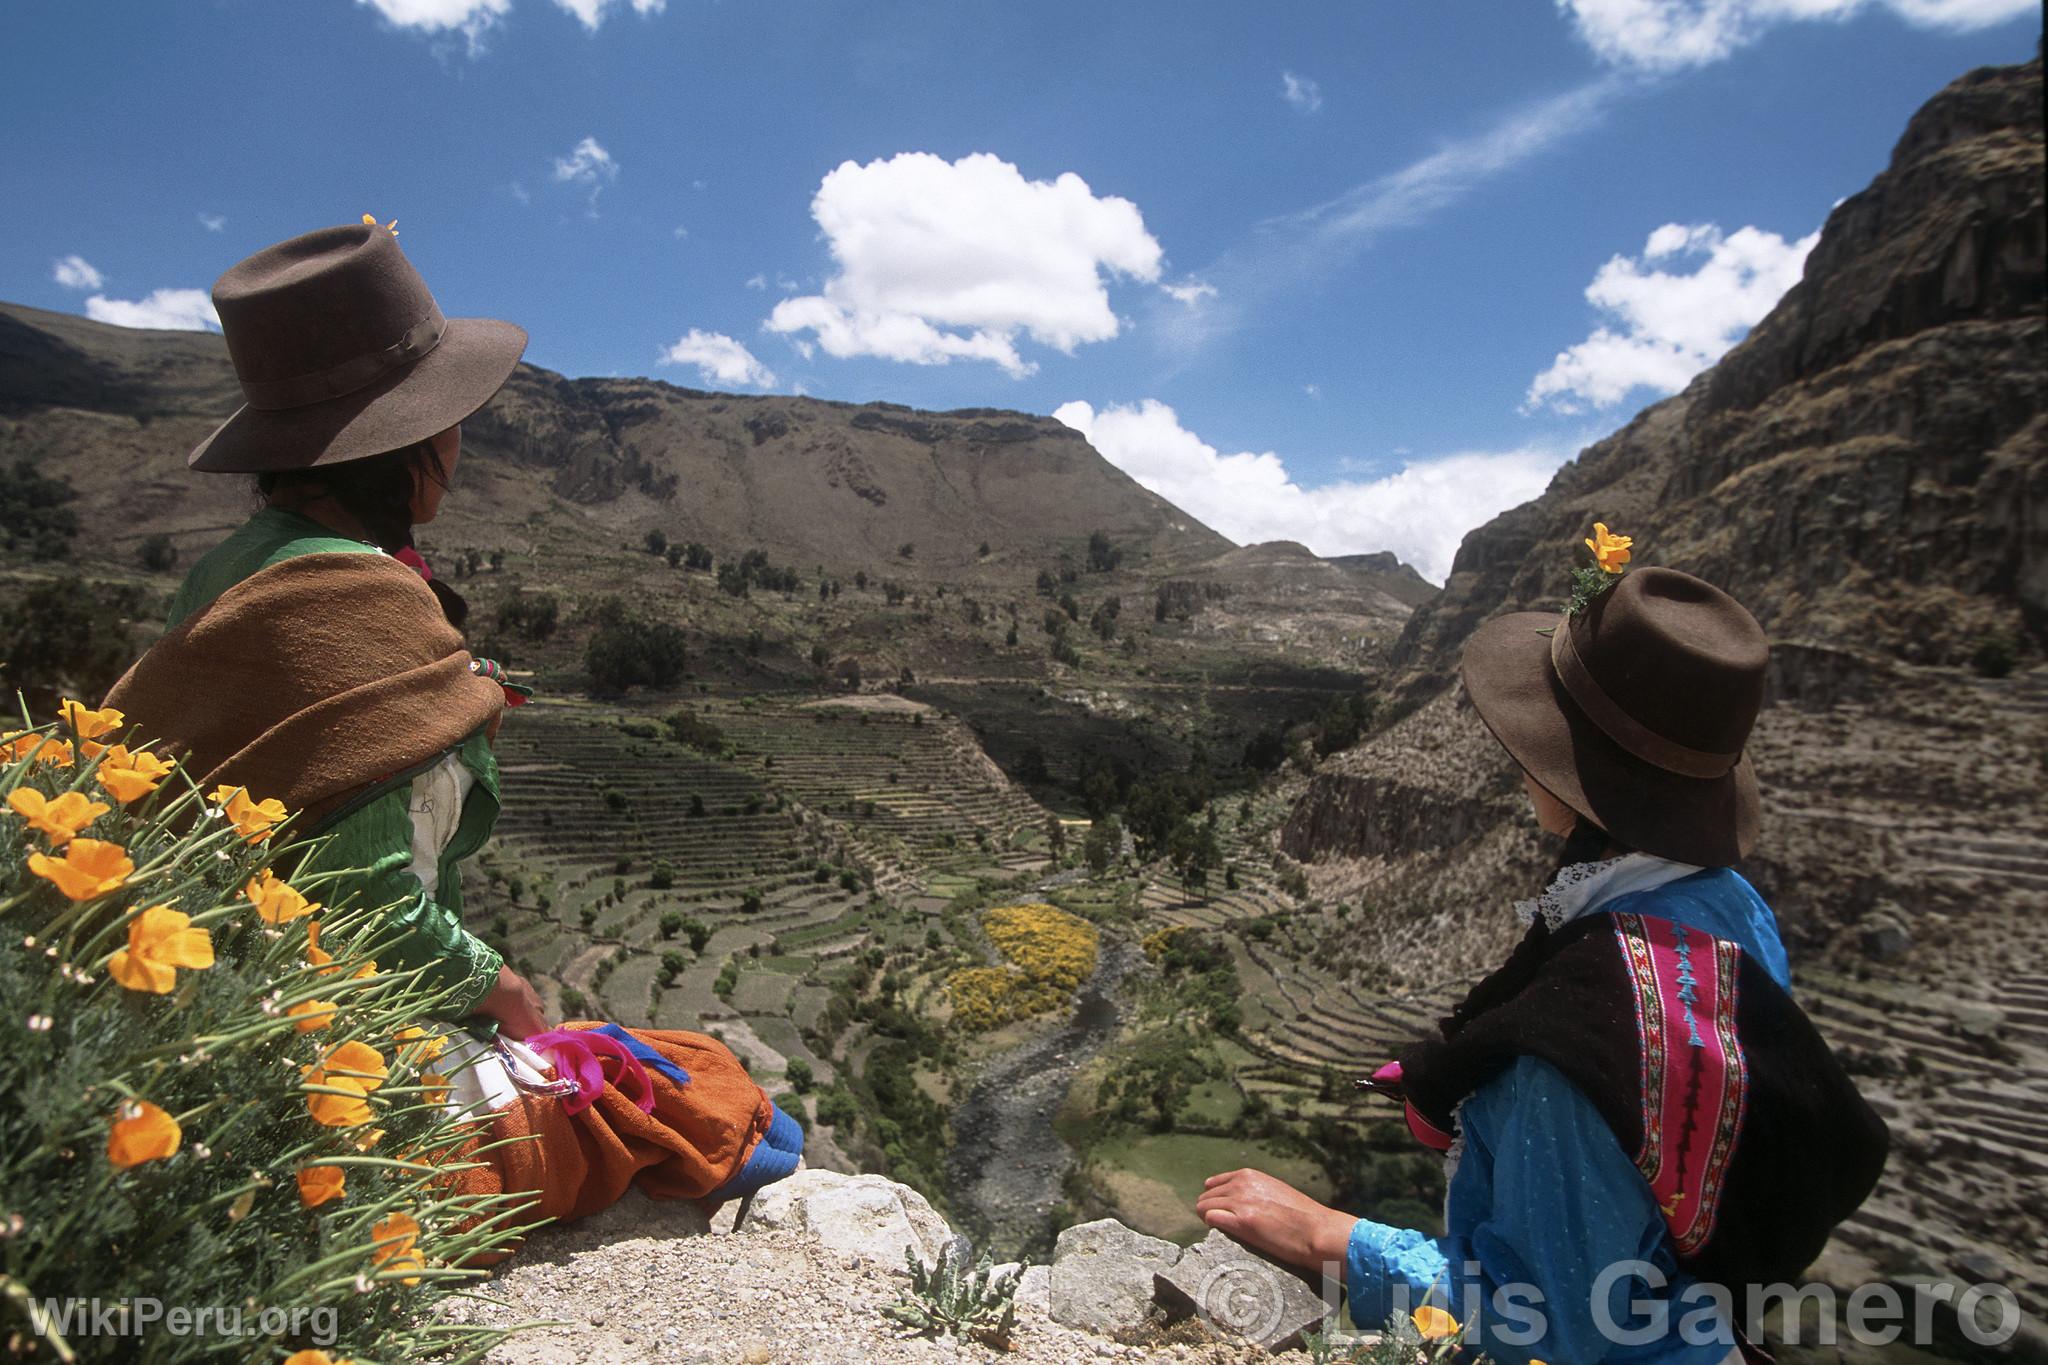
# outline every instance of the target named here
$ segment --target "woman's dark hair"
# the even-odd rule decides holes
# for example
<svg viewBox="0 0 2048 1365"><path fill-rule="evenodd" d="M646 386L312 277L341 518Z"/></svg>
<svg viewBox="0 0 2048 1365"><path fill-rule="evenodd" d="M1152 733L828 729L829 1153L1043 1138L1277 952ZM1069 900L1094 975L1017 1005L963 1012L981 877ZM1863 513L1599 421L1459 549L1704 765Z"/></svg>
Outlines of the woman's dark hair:
<svg viewBox="0 0 2048 1365"><path fill-rule="evenodd" d="M359 460L301 469L260 472L256 477L257 490L267 499L282 493L317 490L331 497L364 526L377 546L392 554L413 545L411 507L424 479L447 488L447 473L430 439Z"/></svg>
<svg viewBox="0 0 2048 1365"><path fill-rule="evenodd" d="M1634 851L1613 837L1610 833L1581 814L1577 816L1573 830L1566 838L1559 860L1552 874L1570 865L1621 856Z"/></svg>

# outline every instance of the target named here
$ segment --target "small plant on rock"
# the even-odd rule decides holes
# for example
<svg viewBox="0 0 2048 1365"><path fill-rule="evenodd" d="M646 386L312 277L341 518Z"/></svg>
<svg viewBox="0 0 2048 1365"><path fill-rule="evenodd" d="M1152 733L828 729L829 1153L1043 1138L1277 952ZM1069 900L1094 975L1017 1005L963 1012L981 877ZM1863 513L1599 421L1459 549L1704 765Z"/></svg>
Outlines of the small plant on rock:
<svg viewBox="0 0 2048 1365"><path fill-rule="evenodd" d="M965 1253L956 1255L954 1246L943 1247L935 1263L928 1269L913 1248L906 1248L906 1265L912 1283L908 1295L881 1311L891 1320L924 1335L971 1338L997 1349L1007 1349L1016 1318L1014 1295L1021 1272L996 1273L985 1251L971 1271L966 1269Z"/></svg>

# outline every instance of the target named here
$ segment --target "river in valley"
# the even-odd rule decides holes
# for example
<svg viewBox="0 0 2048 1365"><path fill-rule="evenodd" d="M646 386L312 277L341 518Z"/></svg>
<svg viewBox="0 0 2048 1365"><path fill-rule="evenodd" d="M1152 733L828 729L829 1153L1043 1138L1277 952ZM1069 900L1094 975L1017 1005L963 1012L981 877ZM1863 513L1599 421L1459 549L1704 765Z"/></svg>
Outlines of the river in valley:
<svg viewBox="0 0 2048 1365"><path fill-rule="evenodd" d="M998 1260L1013 1259L1048 1231L1047 1212L1063 1200L1063 1181L1075 1155L1054 1131L1054 1120L1078 1069L1115 1036L1122 1018L1121 985L1139 958L1137 947L1126 941L1107 941L1096 971L1077 993L1072 1015L1065 1023L983 1063L953 1117L955 1144L949 1157L948 1186L956 1223L982 1248L987 1248Z"/></svg>

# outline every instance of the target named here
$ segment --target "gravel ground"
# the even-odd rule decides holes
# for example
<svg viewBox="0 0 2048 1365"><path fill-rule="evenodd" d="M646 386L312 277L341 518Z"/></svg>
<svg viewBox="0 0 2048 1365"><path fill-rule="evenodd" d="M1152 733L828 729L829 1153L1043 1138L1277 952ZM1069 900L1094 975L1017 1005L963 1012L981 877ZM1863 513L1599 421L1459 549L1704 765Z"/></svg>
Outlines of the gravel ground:
<svg viewBox="0 0 2048 1365"><path fill-rule="evenodd" d="M1011 1352L998 1352L977 1343L911 1336L881 1316L880 1308L896 1301L909 1282L902 1272L824 1248L807 1234L754 1227L735 1233L709 1230L693 1208L649 1201L635 1191L610 1211L567 1228L543 1230L484 1287L504 1305L462 1302L451 1315L494 1323L547 1320L560 1324L522 1332L489 1355L491 1365L781 1365L845 1365L852 1362L1018 1362L1022 1365L1068 1365L1105 1360L1185 1362L1189 1365L1255 1365L1275 1359L1254 1347L1201 1337L1202 1329L1185 1323L1148 1344L1123 1344L1064 1328L1036 1310L1020 1309Z"/></svg>

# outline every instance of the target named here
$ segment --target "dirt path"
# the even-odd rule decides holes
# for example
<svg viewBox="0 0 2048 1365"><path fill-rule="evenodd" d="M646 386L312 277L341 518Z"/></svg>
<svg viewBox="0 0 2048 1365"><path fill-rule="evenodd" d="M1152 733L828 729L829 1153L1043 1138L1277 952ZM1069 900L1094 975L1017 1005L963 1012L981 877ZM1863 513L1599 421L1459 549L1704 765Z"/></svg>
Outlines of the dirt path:
<svg viewBox="0 0 2048 1365"><path fill-rule="evenodd" d="M1065 1024L985 1063L954 1115L955 1144L949 1159L948 1183L957 1221L979 1247L987 1247L998 1260L1014 1258L1047 1230L1047 1213L1063 1199L1063 1178L1073 1163L1073 1153L1054 1131L1053 1121L1077 1070L1115 1036L1122 1018L1120 985L1137 960L1137 949L1129 942L1106 943L1097 971L1078 993L1073 1015Z"/></svg>

